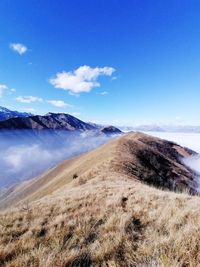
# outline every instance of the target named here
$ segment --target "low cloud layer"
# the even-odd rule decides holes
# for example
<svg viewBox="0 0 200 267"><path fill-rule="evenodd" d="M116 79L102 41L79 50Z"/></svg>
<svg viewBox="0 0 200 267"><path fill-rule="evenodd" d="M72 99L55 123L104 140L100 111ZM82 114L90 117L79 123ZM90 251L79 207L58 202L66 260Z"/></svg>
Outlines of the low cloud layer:
<svg viewBox="0 0 200 267"><path fill-rule="evenodd" d="M115 70L114 68L110 67L100 67L92 68L88 66L84 65L85 66L81 66L73 71L66 72L66 71L61 72L57 73L54 77L49 80L52 85L56 88L60 88L61 89L66 90L73 94L78 94L84 92L90 92L93 88L98 87L100 87L100 83L98 82L98 78L101 76L111 76Z"/></svg>
<svg viewBox="0 0 200 267"><path fill-rule="evenodd" d="M183 163L191 169L196 173L196 177L197 187L196 189L199 193L200 191L200 154L197 155L189 157L183 159Z"/></svg>
<svg viewBox="0 0 200 267"><path fill-rule="evenodd" d="M197 173L198 176L200 176L200 156L199 154L191 157L185 158L183 160L184 163Z"/></svg>
<svg viewBox="0 0 200 267"><path fill-rule="evenodd" d="M147 134L155 136L171 141L175 142L182 146L187 147L197 152L198 153L200 153L200 134L198 133L183 133L159 132L146 132Z"/></svg>
<svg viewBox="0 0 200 267"><path fill-rule="evenodd" d="M109 138L103 135L99 136L75 133L76 134L70 134L65 131L54 132L50 131L45 131L42 133L36 133L30 130L23 130L25 131L1 132L0 135L0 167L1 171L0 176L0 187L9 186L17 182L39 175L49 168L54 166L65 159L67 159L93 149L109 140Z"/></svg>
<svg viewBox="0 0 200 267"><path fill-rule="evenodd" d="M0 187L4 186L8 186L19 181L39 175L49 168L54 166L63 160L93 149L109 140L109 138L103 135L98 136L84 133L82 134L77 133L71 134L64 131L53 132L51 131L46 131L39 133L29 130L25 130L23 131L18 131L0 132L0 167L1 171L0 176ZM199 153L200 153L200 134L165 133L151 132L149 134L173 141L183 146L190 148ZM200 190L200 157L198 154L197 156L186 158L183 160L185 164L195 171L197 174L197 181L199 185L199 192Z"/></svg>

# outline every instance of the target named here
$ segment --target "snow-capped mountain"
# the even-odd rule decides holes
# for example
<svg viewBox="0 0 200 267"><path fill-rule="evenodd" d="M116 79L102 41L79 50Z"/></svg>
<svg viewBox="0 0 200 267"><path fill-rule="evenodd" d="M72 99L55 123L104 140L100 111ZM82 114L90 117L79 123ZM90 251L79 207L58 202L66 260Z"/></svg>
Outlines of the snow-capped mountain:
<svg viewBox="0 0 200 267"><path fill-rule="evenodd" d="M0 121L2 121L13 118L18 118L18 117L22 118L32 116L32 114L30 113L23 112L13 111L1 106L0 107Z"/></svg>
<svg viewBox="0 0 200 267"><path fill-rule="evenodd" d="M85 122L69 114L61 113L54 113L50 112L45 115L33 115L25 113L14 112L10 114L10 110L4 109L3 116L4 114L4 120L1 118L0 125L0 130L4 129L5 130L21 130L25 129L40 130L57 130L78 131L82 132L87 131L92 131L108 135L117 134L123 133L119 129L113 126L103 127L100 128L99 126ZM5 115L8 117L5 120ZM10 119L8 116L12 116Z"/></svg>

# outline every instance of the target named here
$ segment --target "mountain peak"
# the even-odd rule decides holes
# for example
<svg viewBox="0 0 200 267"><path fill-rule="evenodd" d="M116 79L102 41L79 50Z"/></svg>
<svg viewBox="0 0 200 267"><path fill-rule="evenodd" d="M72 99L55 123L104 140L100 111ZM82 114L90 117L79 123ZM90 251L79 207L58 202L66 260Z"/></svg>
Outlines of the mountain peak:
<svg viewBox="0 0 200 267"><path fill-rule="evenodd" d="M100 125L88 123L81 120L69 114L63 113L57 113L49 112L43 116L41 115L34 115L27 113L23 113L15 111L11 111L5 108L0 107L0 129L36 129L40 130L45 129L62 130L75 131L84 131L93 130L102 133L106 135L121 134L122 132L117 128L113 126L100 127Z"/></svg>
<svg viewBox="0 0 200 267"><path fill-rule="evenodd" d="M16 118L18 117L22 118L32 116L32 114L30 113L25 112L13 111L4 107L0 106L0 121L4 121L12 118Z"/></svg>
<svg viewBox="0 0 200 267"><path fill-rule="evenodd" d="M105 126L107 127L103 127L101 130L101 132L105 133L106 134L121 134L122 132L122 131L114 126Z"/></svg>
<svg viewBox="0 0 200 267"><path fill-rule="evenodd" d="M12 111L2 106L0 106L0 112L10 112Z"/></svg>

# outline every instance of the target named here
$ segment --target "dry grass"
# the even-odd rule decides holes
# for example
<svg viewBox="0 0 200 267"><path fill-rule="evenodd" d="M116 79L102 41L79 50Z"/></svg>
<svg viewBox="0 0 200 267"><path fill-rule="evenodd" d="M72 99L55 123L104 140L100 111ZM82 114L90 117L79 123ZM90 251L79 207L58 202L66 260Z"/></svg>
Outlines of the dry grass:
<svg viewBox="0 0 200 267"><path fill-rule="evenodd" d="M112 161L110 157L111 151L105 163L105 156L101 156L102 160L100 165L93 166L80 175L80 169L76 168L79 177L73 180L74 169L71 170L72 174L71 182L56 188L49 194L45 194L43 198L36 198L33 202L27 199L16 207L0 213L0 266L13 267L29 266L34 267L56 267L64 266L81 267L98 266L107 267L158 266L193 267L200 266L200 201L199 197L156 189L132 179L127 175L114 171L108 163Z"/></svg>
<svg viewBox="0 0 200 267"><path fill-rule="evenodd" d="M200 245L200 202L198 197L161 191L136 182L134 183L130 180L120 176L117 182L115 177L108 179L91 180L80 186L69 190L63 190L32 204L23 206L19 209L11 210L0 215L0 266L102 266L198 266L200 259L199 249Z"/></svg>

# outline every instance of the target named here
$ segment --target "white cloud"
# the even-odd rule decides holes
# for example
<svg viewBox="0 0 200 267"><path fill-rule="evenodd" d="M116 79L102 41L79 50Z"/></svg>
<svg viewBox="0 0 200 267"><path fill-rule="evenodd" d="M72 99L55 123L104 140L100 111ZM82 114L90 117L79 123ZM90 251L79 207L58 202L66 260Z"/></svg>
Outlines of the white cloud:
<svg viewBox="0 0 200 267"><path fill-rule="evenodd" d="M71 115L76 116L80 116L82 114L79 112L72 112Z"/></svg>
<svg viewBox="0 0 200 267"><path fill-rule="evenodd" d="M72 107L70 104L68 104L61 100L48 100L47 103L49 103L57 107L61 108Z"/></svg>
<svg viewBox="0 0 200 267"><path fill-rule="evenodd" d="M37 102L41 102L44 100L42 98L33 96L20 96L16 98L17 101L21 103L28 103Z"/></svg>
<svg viewBox="0 0 200 267"><path fill-rule="evenodd" d="M24 45L20 43L11 43L10 46L11 49L21 55L27 52L28 48Z"/></svg>
<svg viewBox="0 0 200 267"><path fill-rule="evenodd" d="M107 95L109 93L107 91L103 91L103 92L98 93L101 95Z"/></svg>
<svg viewBox="0 0 200 267"><path fill-rule="evenodd" d="M100 87L100 83L96 80L101 76L111 76L115 70L114 68L110 67L105 67L99 68L101 67L92 68L88 66L84 65L85 66L81 66L73 71L67 72L65 71L57 73L55 77L50 79L49 82L56 88L58 88L66 90L73 94L78 94L84 92L89 92L95 87Z"/></svg>
<svg viewBox="0 0 200 267"><path fill-rule="evenodd" d="M11 88L10 91L12 92L16 92L16 89L15 88Z"/></svg>
<svg viewBox="0 0 200 267"><path fill-rule="evenodd" d="M6 89L7 91L8 87L4 84L0 84L0 97L2 97L4 92L5 92Z"/></svg>
<svg viewBox="0 0 200 267"><path fill-rule="evenodd" d="M29 112L33 112L37 111L33 108L26 108L22 110L25 110L23 111Z"/></svg>

